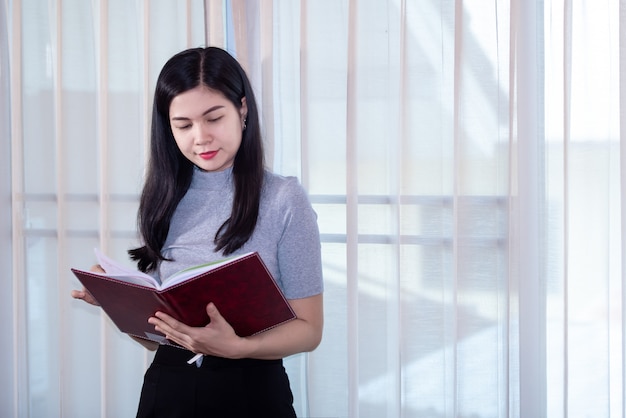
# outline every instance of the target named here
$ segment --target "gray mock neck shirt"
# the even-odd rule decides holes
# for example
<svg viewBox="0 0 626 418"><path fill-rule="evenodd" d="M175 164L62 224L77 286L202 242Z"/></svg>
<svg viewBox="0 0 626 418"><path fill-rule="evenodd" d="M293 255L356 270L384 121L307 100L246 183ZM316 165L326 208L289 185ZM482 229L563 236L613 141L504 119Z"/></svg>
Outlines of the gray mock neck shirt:
<svg viewBox="0 0 626 418"><path fill-rule="evenodd" d="M284 177L265 171L258 221L255 230L250 239L234 255L257 251L287 299L297 299L316 295L323 292L320 239L316 215L304 189L295 177ZM215 252L214 238L217 230L230 215L233 198L232 168L218 172L205 172L195 168L189 189L175 210L163 251L164 256L174 261L163 261L159 267L159 276L163 282L173 274L185 268L225 258L222 254Z"/></svg>

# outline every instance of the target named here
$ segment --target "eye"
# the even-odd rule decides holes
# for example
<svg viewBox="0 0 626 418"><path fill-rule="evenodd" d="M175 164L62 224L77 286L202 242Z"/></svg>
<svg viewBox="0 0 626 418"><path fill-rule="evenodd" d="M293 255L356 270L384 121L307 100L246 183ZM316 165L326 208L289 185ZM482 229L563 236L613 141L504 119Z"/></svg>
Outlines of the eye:
<svg viewBox="0 0 626 418"><path fill-rule="evenodd" d="M220 120L221 118L222 120L223 115L222 115L215 117L211 118L207 118L207 122L216 122Z"/></svg>
<svg viewBox="0 0 626 418"><path fill-rule="evenodd" d="M191 128L191 124L185 124L187 125L177 126L175 127L176 129L181 130L186 130L190 128Z"/></svg>

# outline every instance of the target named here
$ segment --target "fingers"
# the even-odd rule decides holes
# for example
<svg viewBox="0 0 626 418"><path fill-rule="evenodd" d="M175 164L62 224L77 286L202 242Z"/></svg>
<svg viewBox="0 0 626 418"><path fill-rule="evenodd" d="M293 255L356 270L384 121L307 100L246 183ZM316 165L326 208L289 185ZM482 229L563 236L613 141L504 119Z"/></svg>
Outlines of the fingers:
<svg viewBox="0 0 626 418"><path fill-rule="evenodd" d="M149 318L148 322L153 325L156 331L162 333L169 340L191 350L192 348L190 345L193 341L190 335L193 331L192 328L166 314L161 312L157 312L154 317Z"/></svg>
<svg viewBox="0 0 626 418"><path fill-rule="evenodd" d="M71 297L85 301L85 302L95 306L100 306L96 299L84 288L81 290L72 290L71 293Z"/></svg>
<svg viewBox="0 0 626 418"><path fill-rule="evenodd" d="M209 303L206 307L206 311L209 317L209 323L204 327L191 327L162 312L158 312L147 321L154 326L156 331L162 333L167 339L176 343L196 353L209 354L214 353L213 343L209 342L212 340L223 342L234 335L232 329L221 315L216 307L213 303Z"/></svg>
<svg viewBox="0 0 626 418"><path fill-rule="evenodd" d="M103 273L106 273L104 269L98 264L94 265L90 268L91 273L92 272Z"/></svg>
<svg viewBox="0 0 626 418"><path fill-rule="evenodd" d="M170 316L166 314L161 312L157 312L154 317L149 318L148 321L151 324L155 326L155 330L165 334L168 338L177 336L178 337L189 333L190 327Z"/></svg>
<svg viewBox="0 0 626 418"><path fill-rule="evenodd" d="M214 303L210 302L206 307L206 311L211 323L216 323L217 321L224 320Z"/></svg>
<svg viewBox="0 0 626 418"><path fill-rule="evenodd" d="M71 297L75 299L79 299L85 301L85 302L95 306L100 306L96 299L83 287L83 290L71 290ZM105 273L104 269L98 264L94 265L90 268L90 272Z"/></svg>

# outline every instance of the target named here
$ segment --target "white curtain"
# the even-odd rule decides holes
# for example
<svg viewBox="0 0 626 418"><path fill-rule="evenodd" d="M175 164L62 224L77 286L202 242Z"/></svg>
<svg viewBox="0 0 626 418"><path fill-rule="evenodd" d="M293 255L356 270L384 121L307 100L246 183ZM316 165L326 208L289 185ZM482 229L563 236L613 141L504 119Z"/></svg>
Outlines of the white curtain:
<svg viewBox="0 0 626 418"><path fill-rule="evenodd" d="M571 1L553 2L546 6L545 23L545 184L545 247L547 251L544 266L546 273L545 291L547 320L546 361L547 393L550 416L624 416L624 295L622 262L624 234L623 226L626 160L620 130L626 128L624 85L625 63L623 53L626 42L625 2L613 2Z"/></svg>
<svg viewBox="0 0 626 418"><path fill-rule="evenodd" d="M0 339L0 416L12 417L133 417L143 376L152 356L119 332L101 312L71 299L68 291L79 286L68 268L90 266L95 246L120 260L136 242L134 219L142 177L152 94L157 73L167 57L186 47L210 44L224 47L238 57L250 75L262 112L268 163L278 173L298 176L310 194L322 230L326 321L324 339L318 350L286 359L299 417L621 417L624 413L624 320L622 274L623 151L621 145L622 62L623 2L587 0L491 0L299 0L79 1L3 0L0 7L0 158L0 281L0 313L10 338Z"/></svg>

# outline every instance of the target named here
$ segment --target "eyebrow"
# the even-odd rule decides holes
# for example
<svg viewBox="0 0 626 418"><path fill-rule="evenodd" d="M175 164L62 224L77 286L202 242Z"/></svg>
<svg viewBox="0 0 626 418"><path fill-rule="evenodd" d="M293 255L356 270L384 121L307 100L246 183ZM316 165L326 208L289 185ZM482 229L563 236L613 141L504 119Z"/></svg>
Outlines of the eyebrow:
<svg viewBox="0 0 626 418"><path fill-rule="evenodd" d="M206 110L202 115L203 117L210 113L214 111L226 107L222 105L216 105ZM178 116L180 117L172 117L171 120L176 121L183 121L190 120L190 118L186 117Z"/></svg>

